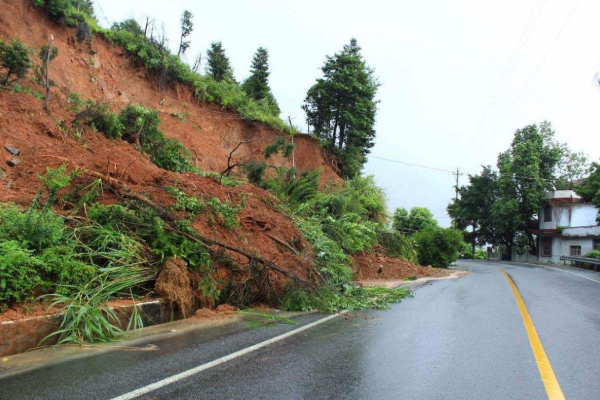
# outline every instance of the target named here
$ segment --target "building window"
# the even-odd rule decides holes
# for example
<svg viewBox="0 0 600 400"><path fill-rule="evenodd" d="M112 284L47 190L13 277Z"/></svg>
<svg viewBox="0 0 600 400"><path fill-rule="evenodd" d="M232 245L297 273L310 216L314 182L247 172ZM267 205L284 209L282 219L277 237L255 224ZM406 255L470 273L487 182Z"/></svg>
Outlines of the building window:
<svg viewBox="0 0 600 400"><path fill-rule="evenodd" d="M596 250L600 250L600 239L594 239L593 242L593 249Z"/></svg>
<svg viewBox="0 0 600 400"><path fill-rule="evenodd" d="M551 222L552 220L552 207L550 204L546 204L544 208L544 222Z"/></svg>
<svg viewBox="0 0 600 400"><path fill-rule="evenodd" d="M541 252L541 256L544 257L551 257L552 255L552 237L541 237L540 242Z"/></svg>
<svg viewBox="0 0 600 400"><path fill-rule="evenodd" d="M581 246L570 246L570 256L575 257L580 257L581 255Z"/></svg>

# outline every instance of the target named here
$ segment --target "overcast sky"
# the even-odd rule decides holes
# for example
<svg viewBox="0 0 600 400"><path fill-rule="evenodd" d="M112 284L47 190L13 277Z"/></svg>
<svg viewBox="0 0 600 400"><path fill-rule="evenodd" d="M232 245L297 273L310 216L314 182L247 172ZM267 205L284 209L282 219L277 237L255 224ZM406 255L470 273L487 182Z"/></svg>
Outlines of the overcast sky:
<svg viewBox="0 0 600 400"><path fill-rule="evenodd" d="M547 119L553 123L558 140L568 143L572 150L585 152L593 160L600 159L600 92L594 78L600 69L600 25L597 20L600 10L600 0L401 0L396 1L270 0L169 1L159 0L96 0L96 13L102 25L132 17L140 20L149 16L164 24L173 50L178 46L180 14L186 9L193 13L195 26L187 56L191 64L199 51L204 54L212 41L222 40L239 82L247 77L252 56L258 46L266 47L270 52L271 86L282 110L282 117L292 116L294 123L305 130L305 117L301 106L307 90L320 75L325 56L337 51L353 37L357 38L368 64L374 68L382 85L378 93L380 102L376 125L377 141L364 172L373 175L388 194L388 208L422 206L430 208L442 225L448 226L445 208L454 194L452 173L380 160L384 158L443 169L476 174L484 164L495 165L497 155L508 147L515 129ZM461 184L468 182L466 176L461 176Z"/></svg>

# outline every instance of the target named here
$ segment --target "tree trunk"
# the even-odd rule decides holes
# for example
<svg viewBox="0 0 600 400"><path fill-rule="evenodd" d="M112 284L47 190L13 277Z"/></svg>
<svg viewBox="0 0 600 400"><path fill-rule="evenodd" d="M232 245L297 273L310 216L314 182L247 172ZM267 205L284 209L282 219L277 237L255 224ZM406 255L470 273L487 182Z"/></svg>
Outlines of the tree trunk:
<svg viewBox="0 0 600 400"><path fill-rule="evenodd" d="M332 139L331 144L332 148L336 148L335 147L337 136L337 131L338 125L339 113L336 113L335 121L334 126L332 133Z"/></svg>
<svg viewBox="0 0 600 400"><path fill-rule="evenodd" d="M46 57L45 66L45 76L46 92L46 96L45 101L43 107L43 109L47 111L50 98L50 94L49 73L49 65L52 47L54 39L54 35L51 35L51 38Z"/></svg>
<svg viewBox="0 0 600 400"><path fill-rule="evenodd" d="M340 150L343 149L344 142L345 138L345 128L346 128L345 124L341 124L340 127L339 142L338 146Z"/></svg>

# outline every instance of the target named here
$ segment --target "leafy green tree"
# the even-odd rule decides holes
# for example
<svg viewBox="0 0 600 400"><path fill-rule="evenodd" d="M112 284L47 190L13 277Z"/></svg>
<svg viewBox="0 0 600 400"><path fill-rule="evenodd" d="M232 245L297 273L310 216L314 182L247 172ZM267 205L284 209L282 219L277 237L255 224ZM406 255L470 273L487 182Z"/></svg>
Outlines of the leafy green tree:
<svg viewBox="0 0 600 400"><path fill-rule="evenodd" d="M269 74L270 76L268 61L268 52L264 47L259 47L256 52L253 58L251 68L251 75L246 79L242 85L242 87L248 96L258 101L265 99L270 104L274 115L279 115L280 111L279 107L272 93L268 83Z"/></svg>
<svg viewBox="0 0 600 400"><path fill-rule="evenodd" d="M592 202L596 207L600 209L600 164L593 162L590 175L586 178L576 187L576 191L585 201ZM600 215L597 219L600 224Z"/></svg>
<svg viewBox="0 0 600 400"><path fill-rule="evenodd" d="M144 33L144 31L136 20L131 18L118 23L114 22L111 28L113 30L123 30L131 33L137 36L142 36Z"/></svg>
<svg viewBox="0 0 600 400"><path fill-rule="evenodd" d="M453 218L455 228L462 230L471 225L473 231L469 233L469 240L472 244L474 249L477 246L483 246L487 243L497 243L498 239L497 232L495 228L494 217L492 211L499 197L498 190L498 177L497 172L493 171L491 166L484 166L480 175L469 175L469 185L460 187L458 200L454 200L448 207L448 215Z"/></svg>
<svg viewBox="0 0 600 400"><path fill-rule="evenodd" d="M461 232L451 228L429 227L421 231L416 233L412 236L417 244L419 263L426 266L429 265L439 268L446 268L459 257L459 250L463 241Z"/></svg>
<svg viewBox="0 0 600 400"><path fill-rule="evenodd" d="M398 230L398 231L411 234L415 232L421 231L430 227L437 227L438 224L430 210L424 207L412 207L409 213L405 208L399 208L394 212L392 225L394 229Z"/></svg>
<svg viewBox="0 0 600 400"><path fill-rule="evenodd" d="M233 74L233 70L230 64L229 58L226 56L225 51L220 41L211 43L211 48L207 52L207 71L216 82L227 81L235 82Z"/></svg>
<svg viewBox="0 0 600 400"><path fill-rule="evenodd" d="M28 47L19 40L17 39L7 43L0 40L0 64L2 68L6 70L3 85L5 86L14 81L25 76L33 64L29 57L30 51ZM11 77L15 76L16 78L11 81Z"/></svg>
<svg viewBox="0 0 600 400"><path fill-rule="evenodd" d="M307 116L307 121L313 128L313 135L324 141L326 146L339 160L340 171L343 177L352 177L360 171L370 151L374 144L375 132L374 128L377 102L375 97L379 84L374 76L374 71L367 66L361 54L357 42L354 38L340 52L327 59L322 69L324 76L318 80L308 91L303 108Z"/></svg>
<svg viewBox="0 0 600 400"><path fill-rule="evenodd" d="M494 205L493 211L496 215L498 224L503 227L505 234L514 229L515 235L520 234L524 237L529 248L536 252L537 248L535 237L530 231L538 228L538 213L543 200L544 193L554 189L555 176L563 155L563 147L553 139L555 133L549 122L545 121L539 125L533 124L516 131L510 149L499 155L498 160L500 200ZM508 248L511 252L514 243L507 243Z"/></svg>
<svg viewBox="0 0 600 400"><path fill-rule="evenodd" d="M181 22L181 30L180 43L178 52L177 56L184 54L190 45L190 41L185 39L190 35L193 30L193 15L190 11L186 10L182 13Z"/></svg>

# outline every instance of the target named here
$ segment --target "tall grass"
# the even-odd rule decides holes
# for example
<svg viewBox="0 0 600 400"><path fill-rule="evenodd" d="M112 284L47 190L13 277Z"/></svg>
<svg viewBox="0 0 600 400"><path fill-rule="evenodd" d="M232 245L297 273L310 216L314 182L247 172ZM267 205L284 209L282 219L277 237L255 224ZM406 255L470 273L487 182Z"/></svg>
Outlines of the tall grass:
<svg viewBox="0 0 600 400"><path fill-rule="evenodd" d="M58 307L63 318L57 331L50 334L43 339L42 343L53 337L58 336L57 344L75 343L80 344L114 341L123 331L118 313L105 304L116 297L129 296L133 298L132 289L155 278L155 274L152 268L141 266L120 266L115 267L103 268L98 275L74 295L52 294L41 296L51 299L50 308ZM142 326L142 320L135 303L126 329L135 329Z"/></svg>

